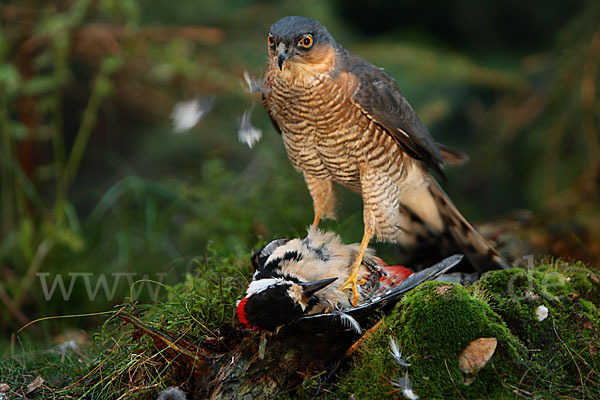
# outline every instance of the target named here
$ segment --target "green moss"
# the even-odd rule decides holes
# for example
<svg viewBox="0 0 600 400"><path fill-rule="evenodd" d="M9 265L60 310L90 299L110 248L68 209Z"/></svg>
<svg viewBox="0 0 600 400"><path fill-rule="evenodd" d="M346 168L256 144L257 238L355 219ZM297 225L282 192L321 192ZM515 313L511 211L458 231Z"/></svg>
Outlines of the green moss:
<svg viewBox="0 0 600 400"><path fill-rule="evenodd" d="M507 324L515 335L527 346L531 365L527 375L523 377L523 382L537 388L548 388L552 394L574 394L576 389L583 395L597 395L600 390L597 385L585 385L586 376L597 376L600 363L597 347L600 339L600 315L597 307L600 296L600 287L593 277L596 273L580 264L570 264L554 262L542 265L534 269L515 269L503 271L492 271L483 276L479 284L493 295L494 308ZM548 317L540 321L536 313L539 306L548 308Z"/></svg>
<svg viewBox="0 0 600 400"><path fill-rule="evenodd" d="M498 390L502 391L506 384L518 382L518 375L514 371L523 371L526 367L524 362L525 348L510 332L499 317L486 302L473 298L461 285L449 285L438 282L429 282L420 286L405 297L395 312L385 318L385 328L381 329L364 344L353 368L338 386L340 398L352 393L358 398L387 398L395 389L389 380L404 374L394 362L389 352L389 336L393 334L404 353L411 356L408 372L415 392L423 398L460 396L480 398L489 396ZM471 341L481 337L494 337L499 340L495 354L469 385L465 384L465 374L458 369L458 355Z"/></svg>
<svg viewBox="0 0 600 400"><path fill-rule="evenodd" d="M379 329L362 344L357 357L351 370L340 382L337 387L337 390L333 398L348 398L352 394L358 399L362 398L377 399L388 399L395 389L391 383L391 379L398 375L398 366L394 361L389 352L389 335L392 331L390 321L386 319L383 326Z"/></svg>
<svg viewBox="0 0 600 400"><path fill-rule="evenodd" d="M595 304L591 302L581 299L580 299L578 303L581 306L582 312L593 315L597 315L598 310Z"/></svg>
<svg viewBox="0 0 600 400"><path fill-rule="evenodd" d="M562 278L563 285L561 295L566 291L579 294L581 298L592 302L600 306L600 273L585 266L583 262L568 263L556 260L536 267L535 271L540 274L550 275L558 276Z"/></svg>
<svg viewBox="0 0 600 400"><path fill-rule="evenodd" d="M152 312L160 316L161 324L169 330L186 330L198 337L209 336L215 336L219 331L228 330L233 324L236 301L242 297L248 285L247 277L252 273L247 254L225 257L210 257L205 264L198 266L194 275L187 274L185 281L168 289L169 293L167 302L154 306Z"/></svg>
<svg viewBox="0 0 600 400"><path fill-rule="evenodd" d="M400 377L408 372L414 392L422 398L500 398L530 396L553 398L563 396L596 398L600 397L600 310L600 285L597 272L579 263L549 262L532 269L516 269L487 272L478 283L466 288L437 282L425 283L407 295L394 312L385 318L384 325L363 343L351 369L339 382L335 396L343 398L353 394L358 398L388 398L392 394L402 397L401 392L391 384L392 379ZM470 384L466 385L465 374L458 369L458 355L470 342L480 337L494 337L498 339L498 346L493 356ZM411 366L405 369L395 364L389 352L389 335L394 336L406 356L410 355ZM548 309L548 316L540 321L536 312L541 305Z"/></svg>
<svg viewBox="0 0 600 400"><path fill-rule="evenodd" d="M400 326L398 334L402 347L414 354L414 359L410 371L416 392L426 397L436 395L457 396L459 391L463 396L481 397L488 394L503 383L513 381L515 369L524 369L523 358L525 348L510 332L497 314L493 312L487 303L474 298L460 285L443 286L437 282L429 282L407 296L401 304L402 312L399 320ZM497 337L498 345L495 353L490 361L479 373L474 382L467 386L463 382L463 374L458 368L458 355L470 342L481 337Z"/></svg>

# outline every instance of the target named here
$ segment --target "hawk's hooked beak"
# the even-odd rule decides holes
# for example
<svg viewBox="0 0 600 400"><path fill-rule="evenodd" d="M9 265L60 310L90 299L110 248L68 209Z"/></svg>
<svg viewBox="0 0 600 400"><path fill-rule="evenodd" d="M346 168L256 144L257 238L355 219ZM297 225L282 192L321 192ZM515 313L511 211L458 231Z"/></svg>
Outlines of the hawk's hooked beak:
<svg viewBox="0 0 600 400"><path fill-rule="evenodd" d="M293 48L292 50L288 50L286 46L282 43L278 46L278 57L277 57L279 69L282 70L283 65L286 60L293 55L294 55Z"/></svg>

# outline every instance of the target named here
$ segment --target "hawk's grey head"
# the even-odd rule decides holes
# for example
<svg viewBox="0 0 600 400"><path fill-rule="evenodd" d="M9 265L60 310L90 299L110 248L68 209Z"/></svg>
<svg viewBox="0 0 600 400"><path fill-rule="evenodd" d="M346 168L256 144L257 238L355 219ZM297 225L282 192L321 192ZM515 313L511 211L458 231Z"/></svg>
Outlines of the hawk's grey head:
<svg viewBox="0 0 600 400"><path fill-rule="evenodd" d="M315 50L325 45L333 45L335 42L325 27L316 20L311 18L299 16L288 16L279 20L272 25L267 40L270 52L272 57L276 57L281 70L285 61L294 56L299 58L303 58Z"/></svg>

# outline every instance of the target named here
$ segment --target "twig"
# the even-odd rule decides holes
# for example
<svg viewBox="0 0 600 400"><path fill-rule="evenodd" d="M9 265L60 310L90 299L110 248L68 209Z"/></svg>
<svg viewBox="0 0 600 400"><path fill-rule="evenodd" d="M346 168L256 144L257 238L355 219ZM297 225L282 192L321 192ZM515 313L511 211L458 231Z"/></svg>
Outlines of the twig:
<svg viewBox="0 0 600 400"><path fill-rule="evenodd" d="M356 341L346 352L343 357L343 359L349 358L353 356L356 352L362 343L368 338L372 336L375 331L379 328L383 321L383 319L380 319L375 325L365 332L365 334Z"/></svg>
<svg viewBox="0 0 600 400"><path fill-rule="evenodd" d="M26 324L30 320L14 303L6 292L2 283L0 281L0 299L5 304L7 309L14 315L21 325Z"/></svg>
<svg viewBox="0 0 600 400"><path fill-rule="evenodd" d="M109 314L115 314L116 311L111 310L109 311L95 312L91 313L77 314L63 315L51 316L39 318L29 322L20 328L16 333L17 334L34 324L41 321L52 320L50 319L76 318L90 316L95 316Z"/></svg>
<svg viewBox="0 0 600 400"><path fill-rule="evenodd" d="M528 399L531 397L531 393L514 385L508 385L505 387L512 388L512 393L513 393L524 398Z"/></svg>
<svg viewBox="0 0 600 400"><path fill-rule="evenodd" d="M452 383L457 392L460 397L460 398L464 400L464 398L461 393L456 384L449 370L446 359L445 361L444 359L444 363L449 376Z"/></svg>
<svg viewBox="0 0 600 400"><path fill-rule="evenodd" d="M35 255L28 268L26 275L22 280L20 285L14 297L14 301L15 307L20 308L27 292L31 285L35 276L40 269L49 253L55 244L54 240L50 238L47 238L38 245Z"/></svg>
<svg viewBox="0 0 600 400"><path fill-rule="evenodd" d="M110 91L111 85L109 77L118 64L117 62L112 63L106 58L100 69L100 71L95 78L93 88L84 111L79 128L77 132L69 155L63 169L62 174L58 179L56 193L55 210L60 213L56 216L58 221L62 220L63 214L62 210L63 204L67 200L70 187L78 171L90 137L104 99L110 95Z"/></svg>
<svg viewBox="0 0 600 400"><path fill-rule="evenodd" d="M156 342L157 341L163 343L167 347L179 353L188 357L192 360L196 359L200 349L200 347L196 347L195 353L189 350L190 342L185 340L185 337L189 328L186 331L180 332L180 336L176 338L168 337L162 330L157 332L154 331L146 327L144 322L141 320L124 312L120 312L115 315L131 325L136 329L152 338ZM205 354L200 354L205 358L206 356L206 352Z"/></svg>
<svg viewBox="0 0 600 400"><path fill-rule="evenodd" d="M565 348L572 359L578 371L582 388L582 393L583 399L585 396L585 386L582 374L578 364L575 359L572 353L568 347L559 335L556 329L556 325L553 321L553 329L556 335Z"/></svg>

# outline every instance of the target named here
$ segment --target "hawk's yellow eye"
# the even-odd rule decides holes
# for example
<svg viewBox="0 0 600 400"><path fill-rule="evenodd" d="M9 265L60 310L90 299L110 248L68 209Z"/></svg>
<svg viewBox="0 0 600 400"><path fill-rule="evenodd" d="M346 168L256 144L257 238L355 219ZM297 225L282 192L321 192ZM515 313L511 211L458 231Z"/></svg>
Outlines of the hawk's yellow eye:
<svg viewBox="0 0 600 400"><path fill-rule="evenodd" d="M273 36L269 34L268 37L267 41L269 46L274 46L274 41Z"/></svg>
<svg viewBox="0 0 600 400"><path fill-rule="evenodd" d="M313 45L313 39L312 35L309 34L305 36L298 42L298 46L300 47L309 48Z"/></svg>

